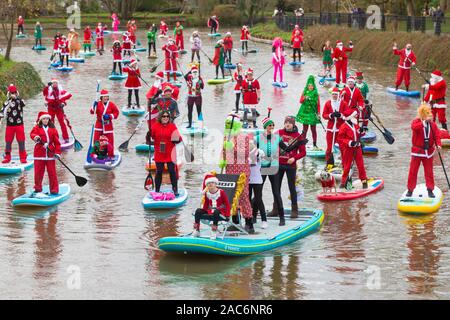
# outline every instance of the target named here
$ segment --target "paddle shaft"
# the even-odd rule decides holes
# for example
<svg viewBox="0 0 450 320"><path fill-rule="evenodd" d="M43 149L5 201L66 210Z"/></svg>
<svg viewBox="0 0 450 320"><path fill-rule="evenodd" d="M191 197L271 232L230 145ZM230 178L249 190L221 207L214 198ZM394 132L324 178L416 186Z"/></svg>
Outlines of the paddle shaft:
<svg viewBox="0 0 450 320"><path fill-rule="evenodd" d="M266 73L273 68L273 67L272 63L269 68L262 73L262 74L258 76L255 80L258 80L260 78Z"/></svg>
<svg viewBox="0 0 450 320"><path fill-rule="evenodd" d="M213 60L206 54L202 48L200 48L200 51L207 57L211 64L212 62L213 64Z"/></svg>
<svg viewBox="0 0 450 320"><path fill-rule="evenodd" d="M136 74L139 78L139 79L143 81L145 85L146 84L150 89L152 87L143 79L141 75L137 73L135 68L134 68L129 65L128 64L128 68L129 68L134 71L136 72Z"/></svg>
<svg viewBox="0 0 450 320"><path fill-rule="evenodd" d="M96 120L94 120L94 122L92 126L90 141L90 143L87 154L87 162L91 162L92 160L90 154L92 148L94 135L95 128L95 124ZM96 99L93 104L94 106L94 115L95 115L98 103L99 98L100 86L100 80L97 80Z"/></svg>
<svg viewBox="0 0 450 320"><path fill-rule="evenodd" d="M432 127L432 125L430 122L430 129L432 133L436 149L438 153L441 164L445 175L448 186L450 189L450 181L447 174L443 160L440 152L439 147L437 144L436 137L434 131Z"/></svg>
<svg viewBox="0 0 450 320"><path fill-rule="evenodd" d="M388 135L385 131L381 130L371 118L368 119L372 122L372 123L382 134L388 144L393 144L395 141L394 137L392 135Z"/></svg>
<svg viewBox="0 0 450 320"><path fill-rule="evenodd" d="M152 73L156 71L156 69L166 60L164 59L163 59L158 63L159 64L151 68L150 72Z"/></svg>

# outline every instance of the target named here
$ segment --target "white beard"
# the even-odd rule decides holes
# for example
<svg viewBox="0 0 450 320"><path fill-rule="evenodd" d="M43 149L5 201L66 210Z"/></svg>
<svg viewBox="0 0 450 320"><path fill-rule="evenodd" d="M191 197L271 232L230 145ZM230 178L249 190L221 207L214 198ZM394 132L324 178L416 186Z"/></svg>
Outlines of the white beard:
<svg viewBox="0 0 450 320"><path fill-rule="evenodd" d="M336 47L338 48L338 49L342 51L343 50L343 46L341 45L340 45Z"/></svg>
<svg viewBox="0 0 450 320"><path fill-rule="evenodd" d="M340 101L338 100L331 100L331 105L333 110L335 111L339 111L340 103Z"/></svg>
<svg viewBox="0 0 450 320"><path fill-rule="evenodd" d="M351 123L355 125L358 124L358 121L356 117L353 117L353 119L352 117L350 121L353 122Z"/></svg>
<svg viewBox="0 0 450 320"><path fill-rule="evenodd" d="M158 79L154 82L154 87L159 88L161 85L161 81L162 80Z"/></svg>

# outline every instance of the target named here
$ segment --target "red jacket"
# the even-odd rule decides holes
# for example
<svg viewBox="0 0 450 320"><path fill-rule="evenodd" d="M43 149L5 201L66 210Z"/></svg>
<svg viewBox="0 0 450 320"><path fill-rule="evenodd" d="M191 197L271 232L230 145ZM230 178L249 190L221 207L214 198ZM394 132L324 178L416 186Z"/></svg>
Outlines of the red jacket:
<svg viewBox="0 0 450 320"><path fill-rule="evenodd" d="M340 61L344 61L348 60L348 56L347 56L346 52L352 52L352 48L350 46L349 48L345 47L341 50L340 49L336 47L333 51L332 56L333 59L336 59Z"/></svg>
<svg viewBox="0 0 450 320"><path fill-rule="evenodd" d="M360 141L360 138L364 135L359 132L360 127L358 126L360 125L350 125L346 120L341 126L339 129L339 134L338 132L337 140L340 146L341 151L344 151L345 149L352 148L354 148L350 145L352 141Z"/></svg>
<svg viewBox="0 0 450 320"><path fill-rule="evenodd" d="M95 131L102 131L104 134L109 133L113 133L114 128L113 125L112 120L117 119L120 113L118 108L113 102L109 101L105 106L102 101L98 101L96 109L92 106L90 110L90 114L95 114L97 118L95 125ZM109 120L103 120L103 116L107 114L111 117Z"/></svg>
<svg viewBox="0 0 450 320"><path fill-rule="evenodd" d="M48 127L46 129L37 125L31 130L30 136L33 141L36 136L38 136L41 138L41 142L35 144L34 151L33 155L35 160L54 160L54 155L56 154L61 155L61 150L58 132L56 128L52 128ZM49 151L43 146L47 142Z"/></svg>
<svg viewBox="0 0 450 320"><path fill-rule="evenodd" d="M344 122L344 119L343 121L345 111L349 108L346 102L342 100L338 101L339 105L334 108L333 107L332 102L333 101L329 100L325 103L322 115L324 119L328 120L327 129L327 131L334 132L339 132L339 129ZM337 111L341 113L341 118L331 118L330 116L333 112ZM336 126L334 125L335 123L336 121Z"/></svg>
<svg viewBox="0 0 450 320"><path fill-rule="evenodd" d="M407 69L411 69L411 62L417 63L416 62L416 57L412 49L409 55L406 54L406 49L398 50L399 49L394 49L393 52L394 55L396 55L400 56L400 59L398 65L399 68Z"/></svg>
<svg viewBox="0 0 450 320"><path fill-rule="evenodd" d="M19 26L24 24L24 19L22 18L18 18L17 23Z"/></svg>
<svg viewBox="0 0 450 320"><path fill-rule="evenodd" d="M234 74L234 79L236 80L236 84L234 88L236 94L241 92L242 82L245 77L243 74L239 75L237 71Z"/></svg>
<svg viewBox="0 0 450 320"><path fill-rule="evenodd" d="M170 162L177 163L177 154L176 150L175 145L172 141L182 141L182 138L178 131L177 127L174 123L162 124L159 122L155 122L157 123L152 124L151 136L154 140L154 144L155 150L154 158L155 162L161 162L165 163Z"/></svg>
<svg viewBox="0 0 450 320"><path fill-rule="evenodd" d="M164 23L165 24L160 24L160 33L164 35L168 32L168 25Z"/></svg>
<svg viewBox="0 0 450 320"><path fill-rule="evenodd" d="M43 94L46 101L48 105L48 108L52 108L56 109L60 108L60 107L62 103L66 103L72 96L73 95L64 90L59 86L55 89L51 86L46 86L43 90Z"/></svg>
<svg viewBox="0 0 450 320"><path fill-rule="evenodd" d="M294 36L296 31L299 30L300 32L300 36L303 37L304 35L304 31L303 33L302 29L298 28L299 29L295 28L294 28L292 32L292 36Z"/></svg>
<svg viewBox="0 0 450 320"><path fill-rule="evenodd" d="M293 48L301 49L299 48L301 48L301 44L303 41L303 37L299 35L300 36L293 35L291 39L291 43Z"/></svg>
<svg viewBox="0 0 450 320"><path fill-rule="evenodd" d="M96 34L96 38L99 39L103 39L104 37L104 28L101 28L97 27L95 32Z"/></svg>
<svg viewBox="0 0 450 320"><path fill-rule="evenodd" d="M178 47L174 44L172 45L164 45L162 48L162 49L165 53L165 58L168 59L174 59L178 57Z"/></svg>
<svg viewBox="0 0 450 320"><path fill-rule="evenodd" d="M123 72L128 73L128 77L126 82L125 84L125 88L128 89L140 89L141 87L140 76L141 74L139 68L138 69L134 69L129 67L125 67L124 69L123 67Z"/></svg>
<svg viewBox="0 0 450 320"><path fill-rule="evenodd" d="M53 50L59 50L59 44L61 39L59 38L61 37L57 37L52 40L53 42Z"/></svg>
<svg viewBox="0 0 450 320"><path fill-rule="evenodd" d="M92 36L91 30L87 28L84 31L84 43L90 43Z"/></svg>
<svg viewBox="0 0 450 320"><path fill-rule="evenodd" d="M250 36L249 30L245 28L241 28L241 35L240 39L241 41L245 41L249 39L249 34Z"/></svg>
<svg viewBox="0 0 450 320"><path fill-rule="evenodd" d="M299 160L306 156L306 149L305 145L300 145L295 149L289 152L285 152L281 151L279 157L279 165L289 165L293 167L296 167L296 161ZM281 129L276 132L281 138L284 143L289 146L293 141L295 139L298 137L297 141L306 139L297 130L289 132L284 129ZM291 164L288 164L288 160L291 158L295 158L297 160Z"/></svg>
<svg viewBox="0 0 450 320"><path fill-rule="evenodd" d="M214 208L216 208L220 211L223 216L228 217L230 216L230 210L231 210L228 198L224 190L218 188L218 191L216 191L220 193L220 195L216 202L215 206L213 206L213 200L209 199L205 193L204 197L203 210L207 211L209 215L210 214L214 214L213 213Z"/></svg>
<svg viewBox="0 0 450 320"><path fill-rule="evenodd" d="M233 48L233 40L231 36L227 36L223 38L224 42L224 49L227 50L232 50Z"/></svg>
<svg viewBox="0 0 450 320"><path fill-rule="evenodd" d="M60 39L58 44L58 48L59 48L61 54L69 54L69 44L68 40L66 40Z"/></svg>
<svg viewBox="0 0 450 320"><path fill-rule="evenodd" d="M126 50L131 50L132 46L132 41L130 37L132 36L123 35L123 49Z"/></svg>
<svg viewBox="0 0 450 320"><path fill-rule="evenodd" d="M254 105L258 104L257 95L257 90L260 89L260 85L258 81L259 80L254 79L251 81L245 78L242 82L243 99L243 103L245 104Z"/></svg>
<svg viewBox="0 0 450 320"><path fill-rule="evenodd" d="M356 84L352 91L347 85L341 92L341 99L347 103L348 107L352 108L353 107L359 106L360 107L364 107L364 98L359 88L356 87Z"/></svg>
<svg viewBox="0 0 450 320"><path fill-rule="evenodd" d="M435 140L437 145L441 146L440 132L436 123L432 121L430 121L432 132L429 130L426 131L422 120L416 118L412 121L411 125L412 133L412 141L411 156L429 158L433 157L435 150ZM426 150L424 149L425 137L429 138L429 148Z"/></svg>
<svg viewBox="0 0 450 320"><path fill-rule="evenodd" d="M445 80L442 80L433 85L429 84L429 89L424 99L424 101L425 101L431 104L433 108L446 108L445 99L447 86Z"/></svg>
<svg viewBox="0 0 450 320"><path fill-rule="evenodd" d="M123 47L121 46L119 47L112 47L111 51L113 54L113 58L114 62L121 62L122 60L122 53Z"/></svg>

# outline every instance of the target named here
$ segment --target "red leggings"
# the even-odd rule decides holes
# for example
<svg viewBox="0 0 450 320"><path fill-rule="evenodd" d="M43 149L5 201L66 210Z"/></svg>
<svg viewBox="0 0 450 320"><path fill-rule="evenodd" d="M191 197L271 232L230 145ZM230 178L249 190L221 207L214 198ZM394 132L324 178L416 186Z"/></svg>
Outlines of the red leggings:
<svg viewBox="0 0 450 320"><path fill-rule="evenodd" d="M331 155L333 151L333 132L329 131L327 131L326 134L327 149L326 150L326 158L327 164L330 164L331 162ZM334 143L336 143L338 132L335 132L334 135Z"/></svg>
<svg viewBox="0 0 450 320"><path fill-rule="evenodd" d="M317 136L316 125L311 125L311 129L313 140L313 144L316 145L317 140ZM303 133L305 137L306 137L309 127L309 125L303 124Z"/></svg>
<svg viewBox="0 0 450 320"><path fill-rule="evenodd" d="M411 158L407 186L408 190L413 191L417 184L417 177L420 165L422 163L424 168L424 172L426 184L427 189L433 190L435 186L434 182L433 163L433 157L429 158L412 156Z"/></svg>
<svg viewBox="0 0 450 320"><path fill-rule="evenodd" d="M97 38L96 41L96 45L98 50L103 49L104 49L104 38Z"/></svg>
<svg viewBox="0 0 450 320"><path fill-rule="evenodd" d="M17 140L19 145L19 151L24 152L25 150L25 137L24 128L23 124L18 126L6 126L5 135L5 152L11 152L12 144L15 136Z"/></svg>
<svg viewBox="0 0 450 320"><path fill-rule="evenodd" d="M336 61L335 65L336 71L336 84L340 84L341 82L346 85L347 73L348 62L347 60L343 60L341 61Z"/></svg>
<svg viewBox="0 0 450 320"><path fill-rule="evenodd" d="M65 140L69 140L69 137L65 121L65 117L63 109L61 108L57 110L56 110L53 108L48 108L48 113L50 114L52 122L55 123L55 116L57 118L61 128L62 138Z"/></svg>
<svg viewBox="0 0 450 320"><path fill-rule="evenodd" d="M34 173L35 183L34 190L37 192L42 192L42 183L46 168L48 173L50 188L50 192L53 194L58 194L59 190L58 177L57 179L55 160L34 160Z"/></svg>
<svg viewBox="0 0 450 320"><path fill-rule="evenodd" d="M355 147L347 147L340 145L342 156L343 170L344 168L342 177L341 184L345 184L347 180L353 161L354 159L358 170L359 178L361 180L366 180L367 178L362 152L362 147L353 148Z"/></svg>
<svg viewBox="0 0 450 320"><path fill-rule="evenodd" d="M108 156L112 158L113 156L114 158L114 134L112 133L104 133L101 131L96 131L95 129L94 134L94 139L93 143L96 141L98 141L101 135L105 135L108 139L108 143L113 147L109 149Z"/></svg>
<svg viewBox="0 0 450 320"><path fill-rule="evenodd" d="M447 122L446 119L446 108L432 108L433 120L435 123L437 118L441 124L443 124Z"/></svg>
<svg viewBox="0 0 450 320"><path fill-rule="evenodd" d="M403 80L404 80L404 82L406 87L409 87L410 83L410 69L397 68L397 73L396 86L400 86Z"/></svg>

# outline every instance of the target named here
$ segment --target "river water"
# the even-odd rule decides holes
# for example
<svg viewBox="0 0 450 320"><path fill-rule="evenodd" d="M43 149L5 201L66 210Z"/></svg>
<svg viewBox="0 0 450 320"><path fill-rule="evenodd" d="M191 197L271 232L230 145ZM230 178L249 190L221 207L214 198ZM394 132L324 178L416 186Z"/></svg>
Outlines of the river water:
<svg viewBox="0 0 450 320"><path fill-rule="evenodd" d="M120 167L110 173L86 173L83 166L93 119L88 110L95 96L96 80L100 78L102 87L110 90L112 99L121 107L126 101L126 91L121 84L106 80L112 66L110 54L88 59L85 64L77 65L71 74L63 75L48 69L50 50L39 53L31 51L32 39L15 43L12 59L30 62L40 73L45 84L53 77L57 77L65 89L74 94L66 109L77 137L85 147L83 152L66 151L62 158L79 174L89 178L89 183L83 188L77 187L71 175L58 164L59 181L70 183L73 191L70 200L50 210L27 211L12 209L11 200L33 186L33 173L29 171L20 176L0 177L0 287L3 298L80 299L86 298L119 299L357 299L450 298L449 204L446 198L438 214L422 217L409 217L397 213L396 202L405 188L410 156L410 122L416 114L418 100L401 98L385 93L385 87L392 84L396 70L350 61L350 70L363 69L370 88L374 108L395 136L396 142L391 146L379 138L375 144L380 150L379 156L364 158L369 176L379 176L385 179L385 189L368 197L351 202L324 204L315 199L321 188L314 180L314 171L323 166L323 162L306 158L299 162L305 198L301 206L324 209L326 219L320 231L287 247L248 258L233 259L218 257L171 257L158 250L157 243L161 237L176 235L190 231L193 222L192 213L200 202L200 185L205 171L217 168L215 153L221 145L220 135L225 117L234 105L233 84L206 87L203 94L205 124L211 131L210 137L194 141L196 164L183 166L180 183L190 191L190 199L186 206L175 212L160 213L143 210L141 201L145 193L143 187L146 157L134 153L133 145L144 141L146 130L141 130L132 141ZM286 114L297 114L299 101L308 74L317 74L321 64L321 57L307 52L304 57L307 63L300 68L285 67L285 77L290 87L282 90L271 87L272 70L259 79L262 86L261 114L266 114L266 106L273 106L272 116L278 128ZM256 77L269 67L271 47L251 42L250 47L258 47L261 52L244 57L234 52L234 58L255 69ZM139 121L120 116L115 123L115 140L117 146L128 138ZM30 131L38 111L45 109L41 94L26 101L26 132ZM447 192L444 174L436 160L435 171L437 185ZM153 80L148 72L151 62L141 53L143 77L151 84ZM214 71L203 55L203 79L212 78ZM203 29L204 50L212 57L214 41L209 39ZM180 109L186 120L186 90L183 86L179 99ZM268 183L264 194L266 207L271 208L272 198ZM318 127L319 146L325 147L323 130ZM322 105L330 96L322 87L320 91ZM190 58L186 55L180 61L185 72ZM415 87L419 86L419 75L413 74ZM287 204L287 186L285 181L283 196ZM27 148L31 153L32 141L27 139ZM50 37L43 42L51 49ZM145 86L141 93L142 102L146 91ZM143 32L139 38L146 43ZM421 169L419 181L424 180ZM111 40L106 37L107 47ZM3 137L0 148L4 149Z"/></svg>

